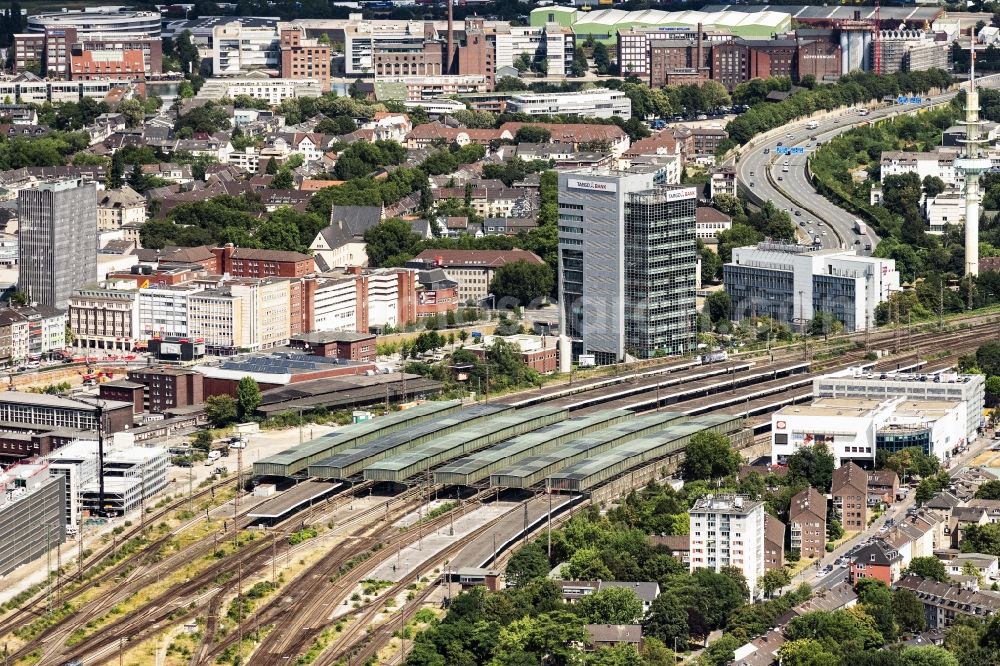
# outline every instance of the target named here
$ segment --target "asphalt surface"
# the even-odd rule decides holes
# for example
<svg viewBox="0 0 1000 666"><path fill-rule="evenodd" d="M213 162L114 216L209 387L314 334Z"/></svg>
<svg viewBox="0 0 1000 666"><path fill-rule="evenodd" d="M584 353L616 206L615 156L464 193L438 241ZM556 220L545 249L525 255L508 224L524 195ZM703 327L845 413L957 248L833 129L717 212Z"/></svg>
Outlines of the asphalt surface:
<svg viewBox="0 0 1000 666"><path fill-rule="evenodd" d="M866 235L856 234L854 227L857 216L836 206L816 191L809 180L806 168L809 155L817 149L816 140L824 143L858 125L879 119L896 116L949 102L958 92L954 91L923 98L920 104L892 105L871 108L868 115L861 116L856 108L815 119L818 125L815 129L805 129L811 119L803 119L789 124L764 139L757 139L742 154L736 169L739 188L758 204L769 201L790 213L800 232L800 241L805 242L818 237L823 248L853 248L861 254L870 254L880 239L868 227ZM794 155L777 154L778 141L785 147L802 147L805 153ZM996 87L1000 82L1000 74L978 79L984 87ZM787 161L788 171L783 171Z"/></svg>

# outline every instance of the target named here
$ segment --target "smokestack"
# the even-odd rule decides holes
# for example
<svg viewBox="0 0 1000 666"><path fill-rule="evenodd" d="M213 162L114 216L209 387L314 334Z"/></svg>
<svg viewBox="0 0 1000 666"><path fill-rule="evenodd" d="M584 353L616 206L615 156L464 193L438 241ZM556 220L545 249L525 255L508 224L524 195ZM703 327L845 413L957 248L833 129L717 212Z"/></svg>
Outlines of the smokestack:
<svg viewBox="0 0 1000 666"><path fill-rule="evenodd" d="M700 75L701 70L704 66L703 49L703 38L702 40L703 32L702 33L703 27L701 23L697 23L697 44L696 55L697 61L695 65L696 70Z"/></svg>
<svg viewBox="0 0 1000 666"><path fill-rule="evenodd" d="M452 74L452 61L454 50L453 14L453 0L448 0L447 7L447 51L444 66L444 74Z"/></svg>

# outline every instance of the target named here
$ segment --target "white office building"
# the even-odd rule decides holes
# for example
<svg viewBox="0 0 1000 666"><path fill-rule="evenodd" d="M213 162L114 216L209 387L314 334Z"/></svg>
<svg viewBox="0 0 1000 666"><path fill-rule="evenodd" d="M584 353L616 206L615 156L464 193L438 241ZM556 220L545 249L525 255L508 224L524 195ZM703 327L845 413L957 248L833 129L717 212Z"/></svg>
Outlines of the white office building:
<svg viewBox="0 0 1000 666"><path fill-rule="evenodd" d="M631 100L623 91L597 88L574 92L558 93L519 93L512 96L507 103L507 111L513 113L523 113L529 115L557 115L570 114L604 119L618 117L627 120L631 118Z"/></svg>
<svg viewBox="0 0 1000 666"><path fill-rule="evenodd" d="M834 457L836 467L851 461L866 466L874 464L878 449L883 449L891 454L905 448L918 447L942 460L950 459L966 442L967 406L962 401L928 400L914 400L898 397L888 399L820 398L807 405L794 405L786 407L772 415L772 463L783 462L801 448L823 443Z"/></svg>
<svg viewBox="0 0 1000 666"><path fill-rule="evenodd" d="M248 26L234 21L223 25L216 26L213 31L212 68L215 76L244 74L256 70L271 70L276 71L280 69L280 57L279 34L276 26Z"/></svg>
<svg viewBox="0 0 1000 666"><path fill-rule="evenodd" d="M985 377L981 375L961 375L954 373L921 374L917 373L865 373L855 369L847 369L813 379L813 398L844 398L884 400L899 397L911 400L961 402L965 404L966 423L964 437L968 443L974 440L981 425L985 394Z"/></svg>
<svg viewBox="0 0 1000 666"><path fill-rule="evenodd" d="M149 447L132 447L105 453L103 469L104 493L104 511L120 516L141 508L142 504L167 487L168 482L167 473L169 458L167 448ZM85 510L96 512L100 507L101 498L100 481L95 478L81 487L81 501Z"/></svg>
<svg viewBox="0 0 1000 666"><path fill-rule="evenodd" d="M313 314L313 331L357 331L358 319L357 279L353 277L338 279L328 279L322 278L314 293Z"/></svg>
<svg viewBox="0 0 1000 666"><path fill-rule="evenodd" d="M696 501L690 512L690 572L705 567L717 572L724 567L736 567L744 574L752 596L756 598L758 591L758 582L765 572L764 549L764 503L739 495L709 495Z"/></svg>
<svg viewBox="0 0 1000 666"><path fill-rule="evenodd" d="M201 285L177 285L171 286L148 287L140 290L138 297L139 329L137 337L143 340L153 336L174 337L187 337L189 333L189 315L188 296L203 289Z"/></svg>
<svg viewBox="0 0 1000 666"><path fill-rule="evenodd" d="M235 97L243 95L262 100L276 106L288 99L303 97L319 97L322 93L321 81L314 79L298 79L270 78L265 74L249 74L236 78L209 78L199 91L198 99L216 100Z"/></svg>
<svg viewBox="0 0 1000 666"><path fill-rule="evenodd" d="M723 282L732 299L732 317L736 322L748 318L769 316L784 324L804 328L820 313L828 313L843 324L845 331L863 330L875 324L875 307L900 288L900 279L894 260L860 256L853 250L815 248L811 246L777 243L761 243L756 246L735 248L732 253L732 261L723 266Z"/></svg>

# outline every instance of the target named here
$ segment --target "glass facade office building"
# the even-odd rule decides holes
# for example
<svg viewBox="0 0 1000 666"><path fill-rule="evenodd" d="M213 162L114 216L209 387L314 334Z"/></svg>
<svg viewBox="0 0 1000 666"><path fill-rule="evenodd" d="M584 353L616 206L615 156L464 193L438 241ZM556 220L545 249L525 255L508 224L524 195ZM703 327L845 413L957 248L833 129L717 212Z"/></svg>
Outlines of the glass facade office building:
<svg viewBox="0 0 1000 666"><path fill-rule="evenodd" d="M696 188L658 184L660 174L655 170L610 171L606 170L564 172L559 175L559 243L560 303L565 330L584 354L593 354L598 365L622 361L626 355L641 358L686 352L694 347L696 334L695 283L697 266L695 232Z"/></svg>

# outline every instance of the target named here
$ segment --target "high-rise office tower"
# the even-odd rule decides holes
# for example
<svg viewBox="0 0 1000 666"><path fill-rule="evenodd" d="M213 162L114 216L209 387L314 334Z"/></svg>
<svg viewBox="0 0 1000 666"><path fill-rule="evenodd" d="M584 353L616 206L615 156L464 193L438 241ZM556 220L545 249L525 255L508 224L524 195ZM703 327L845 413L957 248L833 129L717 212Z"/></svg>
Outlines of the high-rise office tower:
<svg viewBox="0 0 1000 666"><path fill-rule="evenodd" d="M616 363L628 356L639 358L687 352L694 347L696 337L695 274L697 266L695 232L696 188L657 184L658 171L635 169L626 172L605 170L564 172L559 175L559 290L562 331L580 344L581 353L592 354L598 364Z"/></svg>
<svg viewBox="0 0 1000 666"><path fill-rule="evenodd" d="M21 190L18 200L19 220L19 289L27 295L29 301L65 310L73 290L96 279L97 215L96 185L76 180L42 183L37 189Z"/></svg>

